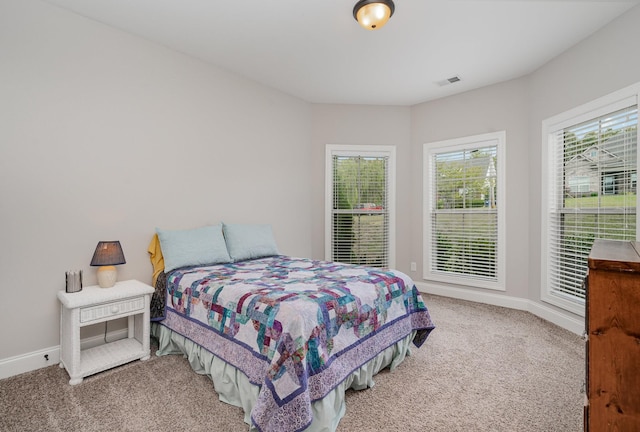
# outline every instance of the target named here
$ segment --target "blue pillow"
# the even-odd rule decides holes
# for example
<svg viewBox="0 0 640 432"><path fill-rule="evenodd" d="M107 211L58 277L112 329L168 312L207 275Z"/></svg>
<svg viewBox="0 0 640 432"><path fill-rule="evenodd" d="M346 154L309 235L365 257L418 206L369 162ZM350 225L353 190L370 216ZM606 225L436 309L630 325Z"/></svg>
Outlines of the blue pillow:
<svg viewBox="0 0 640 432"><path fill-rule="evenodd" d="M166 272L182 267L201 265L206 265L231 262L222 232L222 228L220 224L218 225L206 226L200 228L185 230L165 230L156 228L164 260Z"/></svg>
<svg viewBox="0 0 640 432"><path fill-rule="evenodd" d="M262 224L223 224L223 230L226 243L229 254L233 261L239 261L277 255L279 254L278 249L273 234L271 226Z"/></svg>

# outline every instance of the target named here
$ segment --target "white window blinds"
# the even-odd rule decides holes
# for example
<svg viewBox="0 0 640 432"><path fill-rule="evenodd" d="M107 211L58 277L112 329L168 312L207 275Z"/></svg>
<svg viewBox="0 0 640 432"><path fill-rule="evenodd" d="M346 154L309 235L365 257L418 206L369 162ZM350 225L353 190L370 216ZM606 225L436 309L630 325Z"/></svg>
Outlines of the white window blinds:
<svg viewBox="0 0 640 432"><path fill-rule="evenodd" d="M635 97L624 103L618 103L607 112L596 117L573 124L564 123L559 127L551 129L548 134L549 176L547 235L547 289L550 294L570 301L583 302L585 298L583 282L587 272L587 259L595 238L626 240L636 240L637 172L638 163L637 142L638 111Z"/></svg>
<svg viewBox="0 0 640 432"><path fill-rule="evenodd" d="M389 209L388 200L389 178L389 156L332 155L332 186L331 235L331 260L384 268L389 268Z"/></svg>
<svg viewBox="0 0 640 432"><path fill-rule="evenodd" d="M502 246L502 213L500 207L504 205L501 176L501 143L504 139L504 132L495 137L486 135L451 141L425 145L426 179L425 246L425 279L431 279L496 289L503 289Z"/></svg>

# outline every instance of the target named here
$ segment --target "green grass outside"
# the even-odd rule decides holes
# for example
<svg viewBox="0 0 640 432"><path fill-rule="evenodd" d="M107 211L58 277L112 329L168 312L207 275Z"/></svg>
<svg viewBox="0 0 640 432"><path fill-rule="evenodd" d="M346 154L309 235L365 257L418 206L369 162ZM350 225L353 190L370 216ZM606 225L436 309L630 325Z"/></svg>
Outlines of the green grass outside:
<svg viewBox="0 0 640 432"><path fill-rule="evenodd" d="M609 207L636 207L637 198L635 193L631 194L610 195L594 196L575 198L565 198L565 208L586 208Z"/></svg>

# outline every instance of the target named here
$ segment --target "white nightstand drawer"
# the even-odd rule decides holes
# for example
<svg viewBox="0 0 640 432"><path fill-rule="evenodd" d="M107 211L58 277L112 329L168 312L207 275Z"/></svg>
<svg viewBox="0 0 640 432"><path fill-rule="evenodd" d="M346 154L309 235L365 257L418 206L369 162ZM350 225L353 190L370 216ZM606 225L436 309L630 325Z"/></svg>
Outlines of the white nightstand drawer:
<svg viewBox="0 0 640 432"><path fill-rule="evenodd" d="M142 311L145 307L145 297L141 295L141 297L95 306L83 308L80 309L80 322L85 323L101 319L105 317L126 313L138 310Z"/></svg>

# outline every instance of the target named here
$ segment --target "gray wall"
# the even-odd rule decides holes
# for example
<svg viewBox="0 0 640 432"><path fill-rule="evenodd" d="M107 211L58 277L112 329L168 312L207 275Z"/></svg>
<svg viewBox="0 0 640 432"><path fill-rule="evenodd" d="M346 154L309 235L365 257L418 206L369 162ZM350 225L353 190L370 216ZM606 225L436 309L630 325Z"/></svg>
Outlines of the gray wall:
<svg viewBox="0 0 640 432"><path fill-rule="evenodd" d="M145 250L155 228L187 228L220 221L272 223L282 253L319 258L324 257L324 152L326 144L368 144L397 146L397 236L396 267L420 281L422 272L422 143L501 130L507 131L507 296L539 303L540 269L540 176L541 120L640 80L640 58L627 50L640 38L639 6L529 76L412 107L356 106L309 104L168 49L34 0L0 1L0 175L0 291L4 297L0 305L0 360L59 345L57 290L63 289L64 270L84 268L87 284L95 283L95 272L88 265L98 240L120 239L128 262L119 268L119 279L136 278L149 283L152 270ZM418 272L408 272L411 260L418 264Z"/></svg>
<svg viewBox="0 0 640 432"><path fill-rule="evenodd" d="M413 208L410 195L411 181L410 111L409 107L317 104L312 106L312 164L311 173L313 178L311 191L313 212L312 217L312 250L315 258L324 258L325 154L325 145L330 144L363 145L396 145L396 226L396 268L413 275L409 270L410 253L408 246L413 241L411 231L401 228L409 225Z"/></svg>
<svg viewBox="0 0 640 432"><path fill-rule="evenodd" d="M0 1L0 176L0 275L0 325L1 331L0 360L59 345L59 309L56 292L64 287L64 272L68 269L84 269L86 284L95 284L95 269L88 266L98 240L121 240L127 263L118 267L120 280L135 278L150 284L151 268L146 250L155 228L188 228L221 222L271 222L281 252L304 257L312 254L309 185L311 105L221 70L194 59L35 0Z"/></svg>
<svg viewBox="0 0 640 432"><path fill-rule="evenodd" d="M640 57L638 53L638 44L640 40L640 6L636 6L628 12L585 40L549 62L531 75L531 88L529 126L529 137L531 144L528 155L531 173L540 173L542 169L541 162L541 149L542 131L541 122L545 119L606 95L640 81ZM541 203L541 184L538 175L529 183L529 204L532 211L530 216L531 220L529 227L531 242L531 248L529 254L529 299L540 300L541 258L540 238L541 234L541 214L539 210Z"/></svg>
<svg viewBox="0 0 640 432"><path fill-rule="evenodd" d="M461 287L466 290L482 294L503 296L523 300L515 303L522 307L531 303L573 319L580 318L540 301L540 243L541 121L546 118L624 87L640 80L640 59L632 48L640 38L640 6L638 6L528 76L457 95L412 106L409 112L402 108L385 107L314 105L312 117L313 170L312 193L314 207L323 205L324 183L324 143L364 144L398 144L398 154L409 158L409 191L404 190L405 178L398 182L399 196L409 193L409 200L399 199L397 228L398 246L396 267L412 276L416 281L421 282L423 256L422 227L423 206L422 193L422 147L424 143L498 131L506 129L506 189L508 206L506 211L507 267L505 292ZM320 211L312 215L314 256L323 255L323 220ZM408 272L410 261L417 262L418 272ZM405 128L407 124L406 115L410 117L408 138ZM405 170L407 165L399 165L398 172ZM406 148L407 138L411 146Z"/></svg>
<svg viewBox="0 0 640 432"><path fill-rule="evenodd" d="M422 214L421 207L423 201L422 180L422 146L426 143L505 130L506 134L506 240L506 290L504 294L516 297L526 297L528 282L527 262L529 209L527 199L528 183L530 179L528 163L528 78L522 78L442 99L418 105L412 108L412 144L415 157L412 162L412 171L414 175L412 200L415 204L414 218L411 225L413 232L421 234L414 239L422 239ZM411 244L412 255L418 258L420 274L422 276L422 240Z"/></svg>

